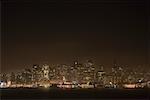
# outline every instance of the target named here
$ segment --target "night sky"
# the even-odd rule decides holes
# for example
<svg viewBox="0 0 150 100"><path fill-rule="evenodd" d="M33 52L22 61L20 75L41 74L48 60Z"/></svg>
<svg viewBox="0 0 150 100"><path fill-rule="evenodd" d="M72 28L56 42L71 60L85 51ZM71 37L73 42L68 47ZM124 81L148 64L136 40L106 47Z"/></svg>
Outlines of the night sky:
<svg viewBox="0 0 150 100"><path fill-rule="evenodd" d="M4 72L18 70L28 67L32 66L34 64L40 64L44 63L53 64L71 64L74 60L78 59L82 62L87 61L85 60L91 58L98 64L103 64L107 67L112 66L114 58L120 64L127 64L132 67L139 64L144 65L148 64L148 49L147 26L146 27L147 19L147 11L146 2L138 0L112 0L101 0L93 1L95 0L87 1L70 1L56 2L52 0L43 0L40 2L34 2L27 0L21 1L7 0L2 1L2 65L1 69L3 73Z"/></svg>

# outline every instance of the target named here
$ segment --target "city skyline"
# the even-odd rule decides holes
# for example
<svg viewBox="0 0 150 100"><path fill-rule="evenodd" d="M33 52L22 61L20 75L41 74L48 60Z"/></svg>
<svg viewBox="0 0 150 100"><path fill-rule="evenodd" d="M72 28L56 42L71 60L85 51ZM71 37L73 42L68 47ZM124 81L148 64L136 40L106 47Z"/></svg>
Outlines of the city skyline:
<svg viewBox="0 0 150 100"><path fill-rule="evenodd" d="M29 68L25 68L21 70L18 72L4 73L0 73L0 80L1 82L0 87L3 88L17 88L21 87L26 88L41 88L39 87L47 88L51 88L55 84L59 88L68 88L73 89L78 88L144 88L149 87L149 78L150 74L148 69L144 70L140 68L137 65L136 69L128 66L126 66L118 65L115 60L111 69L110 67L110 71L106 71L104 66L103 65L95 65L93 61L89 60L84 63L81 63L77 61L74 61L73 65L67 65L63 64L57 65L51 65L45 64L41 65L35 64L33 65Z"/></svg>
<svg viewBox="0 0 150 100"><path fill-rule="evenodd" d="M2 42L1 55L2 53L1 62L1 72L10 72L16 70L24 69L26 66L30 66L34 64L41 64L45 63L52 64L69 64L76 59L82 62L88 59L92 58L96 64L103 64L110 69L114 60L117 60L117 63L125 65L129 65L130 67L140 65L145 66L145 68L149 68L149 50L147 28L146 24L147 22L147 7L145 1L137 1L131 0L119 1L119 0L115 2L110 0L103 1L66 1L62 2L50 1L37 2L27 1L12 1L8 0L2 2L2 32L1 36Z"/></svg>

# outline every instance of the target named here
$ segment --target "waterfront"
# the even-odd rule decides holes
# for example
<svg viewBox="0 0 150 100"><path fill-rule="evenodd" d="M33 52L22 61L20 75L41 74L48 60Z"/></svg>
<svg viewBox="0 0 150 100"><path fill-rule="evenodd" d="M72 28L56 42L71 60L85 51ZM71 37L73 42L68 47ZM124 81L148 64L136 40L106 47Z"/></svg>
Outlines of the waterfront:
<svg viewBox="0 0 150 100"><path fill-rule="evenodd" d="M71 98L78 99L82 98L95 99L99 98L104 99L149 99L150 97L150 89L59 89L41 88L37 89L29 88L22 88L12 89L4 88L6 89L1 89L1 98L4 99L48 99L52 98L57 99L66 99Z"/></svg>

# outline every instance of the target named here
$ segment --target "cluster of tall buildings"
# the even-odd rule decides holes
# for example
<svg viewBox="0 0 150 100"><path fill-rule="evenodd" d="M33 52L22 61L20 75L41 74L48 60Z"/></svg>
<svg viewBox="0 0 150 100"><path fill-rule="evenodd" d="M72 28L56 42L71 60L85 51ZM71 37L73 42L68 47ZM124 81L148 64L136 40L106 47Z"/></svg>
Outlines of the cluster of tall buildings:
<svg viewBox="0 0 150 100"><path fill-rule="evenodd" d="M118 65L115 62L111 69L110 70L109 72L105 71L105 67L102 65L98 65L100 66L95 65L92 60L89 60L84 63L80 63L77 61L73 61L75 62L71 65L59 64L61 65L51 65L51 66L47 64L41 65L34 64L31 68L25 69L24 70L17 73L3 74L1 72L1 81L5 81L6 82L11 81L11 84L42 84L50 82L58 83L59 84L61 82L74 82L82 84L82 83L86 83L90 82L90 83L99 85L100 86L110 86L112 85L121 86L122 84L131 83L145 82L150 81L150 72L138 72L133 69L126 66L127 67L122 67Z"/></svg>

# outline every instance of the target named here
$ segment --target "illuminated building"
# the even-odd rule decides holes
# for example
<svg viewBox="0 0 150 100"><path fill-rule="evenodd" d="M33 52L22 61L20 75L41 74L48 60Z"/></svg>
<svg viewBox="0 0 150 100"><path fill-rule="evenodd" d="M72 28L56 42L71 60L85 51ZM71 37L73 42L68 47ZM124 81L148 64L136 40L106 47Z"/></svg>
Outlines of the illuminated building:
<svg viewBox="0 0 150 100"><path fill-rule="evenodd" d="M32 82L35 83L39 82L42 78L42 70L41 66L40 66L36 64L34 65L33 66L31 72L32 70Z"/></svg>
<svg viewBox="0 0 150 100"><path fill-rule="evenodd" d="M95 66L92 60L88 60L86 64L85 63L85 68L84 73L86 77L83 79L88 82L91 81L89 82L94 82L96 77L96 71Z"/></svg>
<svg viewBox="0 0 150 100"><path fill-rule="evenodd" d="M104 81L105 73L104 71L98 71L97 74L97 82L102 85L104 85Z"/></svg>
<svg viewBox="0 0 150 100"><path fill-rule="evenodd" d="M7 83L3 81L0 81L0 88L5 88L7 85Z"/></svg>
<svg viewBox="0 0 150 100"><path fill-rule="evenodd" d="M47 65L43 65L42 70L43 70L43 74L44 78L48 79L49 81L49 66Z"/></svg>

